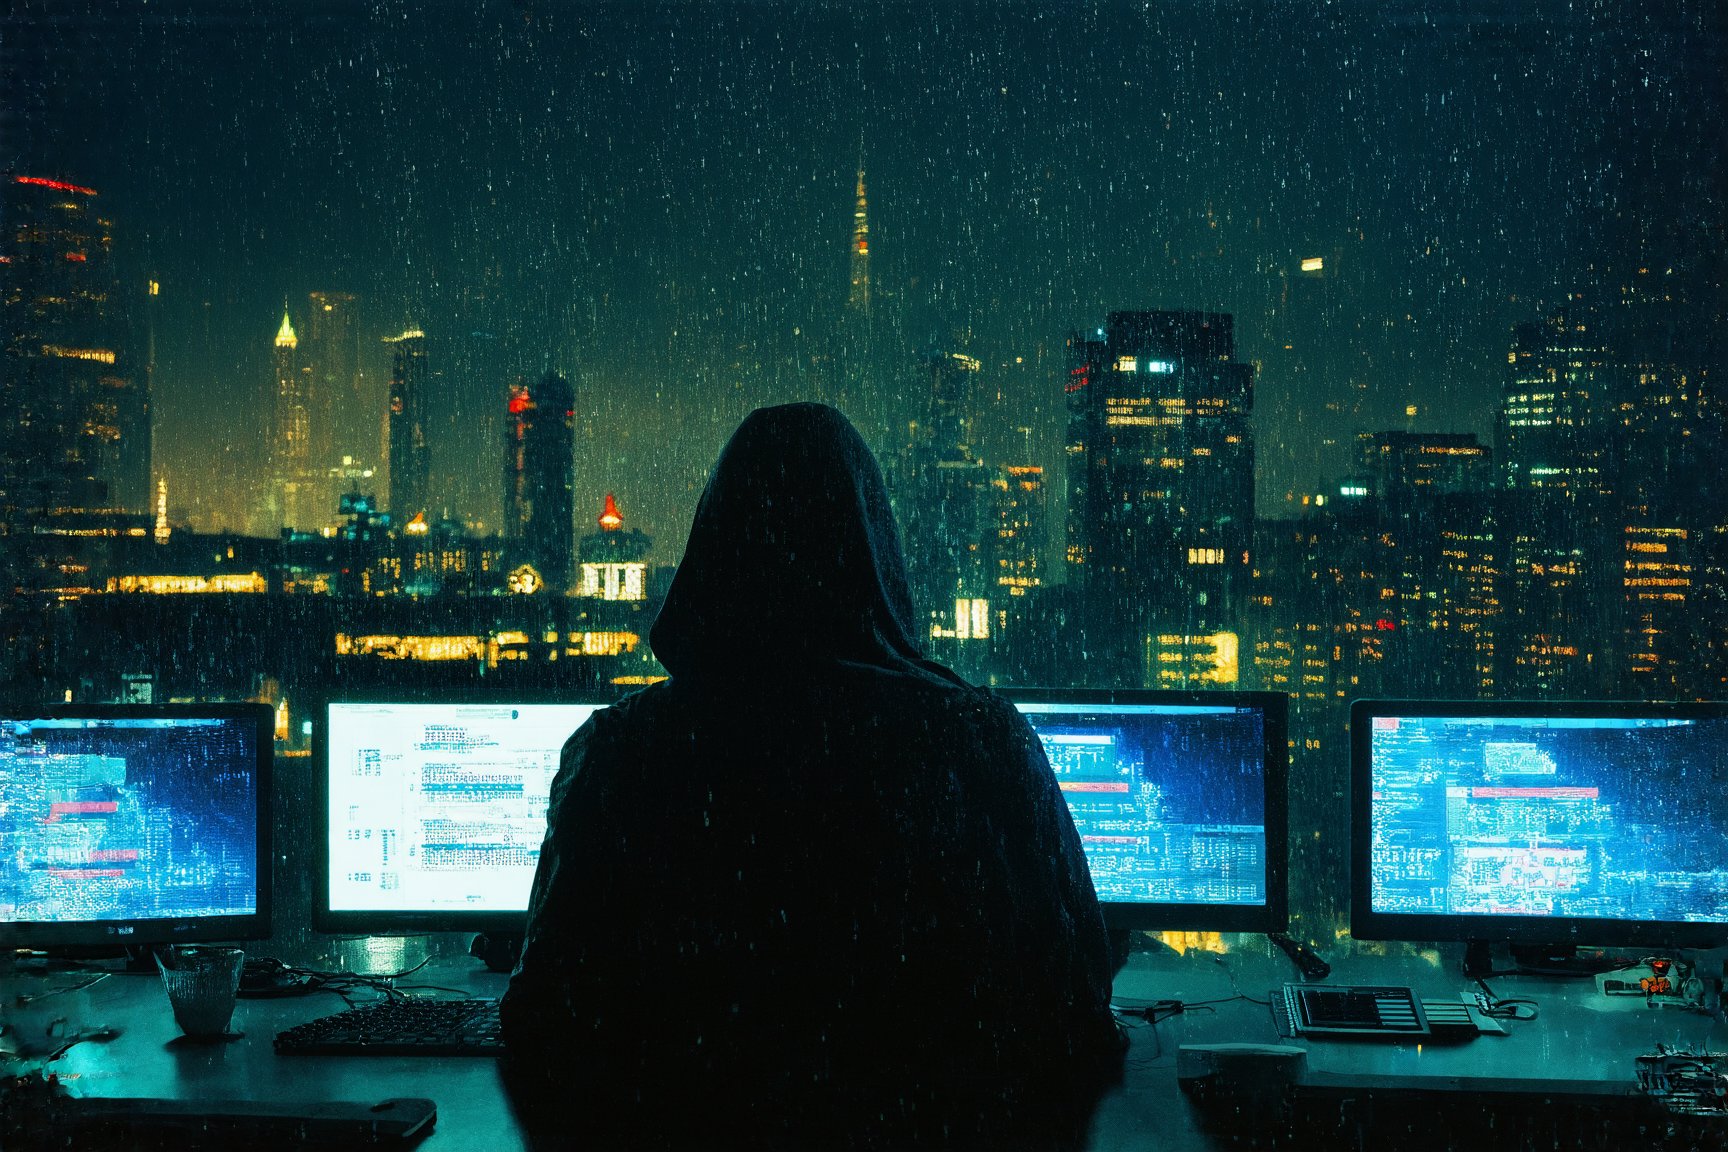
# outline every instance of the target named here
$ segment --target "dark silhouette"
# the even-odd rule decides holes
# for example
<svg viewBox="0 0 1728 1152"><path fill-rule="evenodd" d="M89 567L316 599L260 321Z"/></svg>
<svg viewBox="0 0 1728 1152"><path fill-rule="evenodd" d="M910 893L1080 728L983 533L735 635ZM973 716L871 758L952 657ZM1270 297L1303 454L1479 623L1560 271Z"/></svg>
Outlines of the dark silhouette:
<svg viewBox="0 0 1728 1152"><path fill-rule="evenodd" d="M520 962L503 1003L507 1082L526 1127L542 1146L1064 1146L1082 1137L1097 1090L1119 1073L1121 1045L1109 1009L1110 960L1105 928L1074 826L1036 736L1014 707L919 654L902 555L881 475L861 437L836 409L806 403L756 411L726 446L697 510L685 556L650 639L671 678L600 712L565 745Z"/></svg>

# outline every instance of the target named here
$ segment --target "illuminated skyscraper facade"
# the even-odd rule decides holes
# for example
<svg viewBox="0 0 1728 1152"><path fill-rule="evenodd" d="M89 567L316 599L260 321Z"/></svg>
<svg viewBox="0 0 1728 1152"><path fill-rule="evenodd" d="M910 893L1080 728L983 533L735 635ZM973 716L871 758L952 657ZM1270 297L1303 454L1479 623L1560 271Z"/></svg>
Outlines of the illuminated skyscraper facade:
<svg viewBox="0 0 1728 1152"><path fill-rule="evenodd" d="M610 601L641 601L647 598L647 556L652 544L651 538L638 530L627 529L614 494L607 493L602 511L597 521L599 531L581 537L578 547L582 578L576 594L582 597Z"/></svg>
<svg viewBox="0 0 1728 1152"><path fill-rule="evenodd" d="M334 512L340 492L331 476L332 469L376 467L379 457L377 405L367 403L361 394L362 381L356 295L335 291L310 292L298 352L309 378L310 453L312 465L325 479L318 499L328 507L321 509L327 518Z"/></svg>
<svg viewBox="0 0 1728 1152"><path fill-rule="evenodd" d="M868 212L864 170L861 157L857 177L852 239L850 250L850 286L848 298L848 309L868 315L871 304L870 258Z"/></svg>
<svg viewBox="0 0 1728 1152"><path fill-rule="evenodd" d="M3 441L0 445L0 522L13 531L40 517L99 511L148 512L151 497L150 398L145 368L131 353L125 304L112 259L114 223L101 214L97 190L62 181L26 175L4 177L0 219L0 335L4 359L0 366L0 402L5 408Z"/></svg>
<svg viewBox="0 0 1728 1152"><path fill-rule="evenodd" d="M431 464L427 431L430 379L424 331L412 327L397 336L384 339L393 354L387 408L387 444L389 459L390 496L389 511L397 525L407 525L419 517L423 523L432 509Z"/></svg>
<svg viewBox="0 0 1728 1152"><path fill-rule="evenodd" d="M1589 310L1577 301L1541 322L1516 326L1508 359L1507 381L1497 419L1497 459L1504 511L1501 546L1509 611L1501 654L1503 690L1552 696L1594 697L1612 691L1610 612L1618 558L1602 543L1619 518L1613 510L1616 442L1608 356Z"/></svg>
<svg viewBox="0 0 1728 1152"><path fill-rule="evenodd" d="M1173 687L1236 683L1238 676L1237 599L1249 569L1254 509L1254 449L1251 425L1253 367L1234 360L1232 317L1218 312L1111 312L1104 328L1070 336L1067 374L1069 515L1065 556L1069 581L1076 586L1089 679Z"/></svg>
<svg viewBox="0 0 1728 1152"><path fill-rule="evenodd" d="M556 373L549 372L536 383L512 385L508 396L504 480L505 535L520 544L518 550L535 571L534 578L555 594L563 594L570 584L574 547L574 484L575 396L571 385Z"/></svg>
<svg viewBox="0 0 1728 1152"><path fill-rule="evenodd" d="M312 452L312 373L299 356L299 339L286 309L273 342L272 361L275 390L275 428L272 457L273 480L272 495L264 528L271 533L284 528L315 532L334 517L335 508L319 498L326 486Z"/></svg>

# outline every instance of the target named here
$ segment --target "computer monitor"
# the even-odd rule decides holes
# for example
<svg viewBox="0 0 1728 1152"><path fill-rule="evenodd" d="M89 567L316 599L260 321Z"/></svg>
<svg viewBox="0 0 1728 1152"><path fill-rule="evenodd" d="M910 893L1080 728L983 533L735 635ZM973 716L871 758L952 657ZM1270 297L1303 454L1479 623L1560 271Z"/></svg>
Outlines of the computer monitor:
<svg viewBox="0 0 1728 1152"><path fill-rule="evenodd" d="M1352 932L1361 939L1502 941L1516 945L1709 946L1728 939L1728 704L1357 701L1352 708Z"/></svg>
<svg viewBox="0 0 1728 1152"><path fill-rule="evenodd" d="M1286 928L1286 697L1273 693L1017 690L1005 693L1024 713L1041 740L1076 825L1108 926L1112 928L1276 932Z"/></svg>
<svg viewBox="0 0 1728 1152"><path fill-rule="evenodd" d="M273 715L267 704L56 708L0 720L0 948L70 950L179 942L257 939L269 936L271 884L270 817Z"/></svg>
<svg viewBox="0 0 1728 1152"><path fill-rule="evenodd" d="M521 933L546 826L549 793L565 742L603 703L573 703L381 701L330 701L315 736L317 762L323 766L321 898L314 917L321 931L379 934L443 931Z"/></svg>

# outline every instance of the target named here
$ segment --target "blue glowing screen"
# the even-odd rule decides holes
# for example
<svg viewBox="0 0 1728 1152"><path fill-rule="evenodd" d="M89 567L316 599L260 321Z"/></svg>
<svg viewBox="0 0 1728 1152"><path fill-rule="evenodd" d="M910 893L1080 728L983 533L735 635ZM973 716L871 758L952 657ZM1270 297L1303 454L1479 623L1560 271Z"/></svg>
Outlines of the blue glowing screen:
<svg viewBox="0 0 1728 1152"><path fill-rule="evenodd" d="M258 906L257 722L243 719L152 718L148 719L0 719L0 922L75 924L252 915Z"/></svg>
<svg viewBox="0 0 1728 1152"><path fill-rule="evenodd" d="M1099 900L1108 903L1262 905L1267 902L1264 715L1257 709L1207 705L1111 704L1018 702L1040 738L1081 838Z"/></svg>
<svg viewBox="0 0 1728 1152"><path fill-rule="evenodd" d="M1728 719L1378 716L1371 719L1370 899L1375 913L1545 916L1660 922L1728 922Z"/></svg>

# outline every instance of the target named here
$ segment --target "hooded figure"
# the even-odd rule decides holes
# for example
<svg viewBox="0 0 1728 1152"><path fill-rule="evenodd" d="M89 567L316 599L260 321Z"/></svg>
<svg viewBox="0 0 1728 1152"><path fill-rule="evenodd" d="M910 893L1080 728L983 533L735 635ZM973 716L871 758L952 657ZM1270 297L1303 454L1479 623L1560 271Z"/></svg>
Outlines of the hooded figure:
<svg viewBox="0 0 1728 1152"><path fill-rule="evenodd" d="M1107 934L1075 829L1037 737L1012 705L924 658L915 642L908 582L882 475L855 428L834 408L803 403L755 411L726 446L698 507L684 558L650 638L670 678L597 713L564 747L519 963L503 1002L507 1083L531 1137L543 1145L870 1147L921 1145L1063 1146L1083 1134L1095 1092L1119 1070L1121 1046L1110 1012Z"/></svg>

